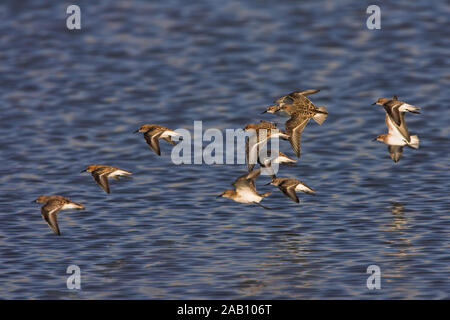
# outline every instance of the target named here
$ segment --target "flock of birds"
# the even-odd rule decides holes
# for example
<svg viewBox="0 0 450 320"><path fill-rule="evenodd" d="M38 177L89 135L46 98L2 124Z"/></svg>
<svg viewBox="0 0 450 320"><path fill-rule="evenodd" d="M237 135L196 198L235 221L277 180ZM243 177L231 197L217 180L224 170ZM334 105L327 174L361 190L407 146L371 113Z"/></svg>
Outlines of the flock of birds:
<svg viewBox="0 0 450 320"><path fill-rule="evenodd" d="M272 169L272 163L285 164L291 164L297 162L285 154L279 151L277 155L272 155L270 151L263 152L268 140L274 138L281 138L289 141L296 156L300 158L300 142L301 134L311 118L321 125L329 114L324 106L316 107L306 96L319 92L319 90L307 90L305 91L297 91L281 97L274 101L275 104L268 107L263 113L271 113L280 116L285 116L289 117L285 124L285 130L278 129L276 123L263 120L259 123L247 125L244 130L254 135L256 139L247 139L246 144L246 161L248 166L249 172L235 180L233 184L235 190L225 190L219 197L229 198L237 202L244 203L255 203L267 209L269 209L259 204L263 198L271 194L271 192L260 194L257 192L254 181L261 174L261 168L254 170L257 161L262 168L268 169L273 179L267 184L276 186L287 196L295 202L300 202L295 191L300 191L311 194L315 194L315 190L306 185L303 181L293 178L277 177Z"/></svg>
<svg viewBox="0 0 450 320"><path fill-rule="evenodd" d="M402 101L398 100L397 96L393 96L393 99L385 98L379 98L373 105L377 104L383 106L386 112L385 122L388 128L388 133L380 135L373 140L376 140L382 142L388 145L388 150L391 157L394 162L398 162L403 152L403 147L407 146L414 149L418 149L419 145L419 139L417 135L413 135L411 136L406 125L405 118L405 113L408 112L420 114L419 110L420 108L406 103Z"/></svg>
<svg viewBox="0 0 450 320"><path fill-rule="evenodd" d="M226 190L218 196L228 198L240 203L251 203L256 204L266 209L270 209L260 204L261 200L271 194L272 192L258 193L255 186L255 180L260 174L262 169L267 170L272 180L266 184L278 187L284 194L295 202L300 203L296 191L301 191L308 194L314 194L315 190L306 185L303 181L293 178L277 177L271 165L275 163L280 164L293 165L296 161L280 151L276 154L271 154L265 147L270 139L279 138L289 141L296 156L300 159L300 142L301 134L311 118L320 125L324 122L328 114L326 108L322 106L316 107L307 97L320 91L318 90L306 90L304 91L296 91L279 98L262 113L269 113L290 118L285 122L285 130L278 129L276 123L263 120L255 124L249 124L243 129L250 134L246 141L246 160L248 168L248 172L238 178L232 183L234 190ZM374 104L383 106L386 113L385 121L388 128L388 133L380 135L373 140L380 141L388 145L389 154L394 162L398 162L403 152L403 147L406 146L417 149L419 145L419 139L417 135L410 135L405 120L405 112L418 113L419 108L399 100L396 96L392 98L379 98ZM73 209L84 209L84 205L72 201L60 195L41 195L33 202L42 203L41 214L46 222L57 235L61 235L57 220L57 215L60 210ZM176 137L181 140L180 134L168 128L155 124L144 124L134 133L142 133L148 145L157 155L161 155L159 140L164 140L172 145L177 145L171 138ZM89 165L83 172L90 172L97 184L107 193L110 193L109 178L127 177L133 173L129 171L108 165ZM261 167L254 169L257 162Z"/></svg>

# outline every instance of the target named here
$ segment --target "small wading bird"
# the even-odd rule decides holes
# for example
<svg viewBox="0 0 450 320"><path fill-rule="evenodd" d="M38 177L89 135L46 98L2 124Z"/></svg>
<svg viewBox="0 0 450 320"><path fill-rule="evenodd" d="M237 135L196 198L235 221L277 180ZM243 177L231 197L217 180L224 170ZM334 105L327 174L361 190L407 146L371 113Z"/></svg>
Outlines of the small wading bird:
<svg viewBox="0 0 450 320"><path fill-rule="evenodd" d="M109 185L108 178L114 178L118 181L120 176L125 176L130 175L133 173L128 171L114 167L105 165L90 165L85 169L80 172L90 172L97 183L106 193L110 194L110 189Z"/></svg>
<svg viewBox="0 0 450 320"><path fill-rule="evenodd" d="M283 115L287 115L291 118L285 123L286 133L289 137L289 140L294 151L297 157L300 158L300 140L302 132L311 118L315 120L320 125L324 122L328 114L326 108L322 106L316 107L306 96L320 91L318 90L307 90L305 91L301 91L293 92L285 96L283 96L274 101L278 105L270 106L262 113L268 112ZM286 103L287 100L290 103Z"/></svg>
<svg viewBox="0 0 450 320"><path fill-rule="evenodd" d="M257 133L258 130L263 129L269 130L270 129L277 129L277 127L275 123L273 122L262 120L261 119L260 123L252 124L254 123L249 124L248 123L244 129L244 131L255 132Z"/></svg>
<svg viewBox="0 0 450 320"><path fill-rule="evenodd" d="M300 103L305 104L309 104L311 103L307 97L306 99L306 96L320 92L320 90L318 89L307 89L309 90L291 92L290 94L283 96L282 96L274 101L274 103L279 105L283 103L286 103L287 98L288 99L287 103L297 102Z"/></svg>
<svg viewBox="0 0 450 320"><path fill-rule="evenodd" d="M61 235L57 220L57 215L60 210L75 209L84 209L84 206L78 203L73 202L63 196L55 195L50 196L42 195L32 202L40 203L44 204L41 208L41 214L46 222L50 227L57 235Z"/></svg>
<svg viewBox="0 0 450 320"><path fill-rule="evenodd" d="M256 191L254 180L260 175L261 169L257 169L243 175L236 179L232 184L235 188L235 190L226 190L221 194L217 198L223 197L228 198L240 203L247 203L245 204L253 203L258 205L266 209L270 209L259 203L263 198L269 196L271 192L260 194Z"/></svg>
<svg viewBox="0 0 450 320"><path fill-rule="evenodd" d="M272 178L275 177L275 173L273 167L272 169L272 165L273 163L280 164L284 164L292 166L294 166L296 161L280 151L279 150L278 155L272 155L271 149L267 151L267 156L262 158L258 156L258 162L262 168L266 170L267 174L271 176Z"/></svg>
<svg viewBox="0 0 450 320"><path fill-rule="evenodd" d="M134 133L142 132L146 141L149 146L157 155L161 155L159 143L159 139L163 139L173 145L177 144L170 138L176 136L181 136L177 132L162 126L155 124L144 124L137 130Z"/></svg>
<svg viewBox="0 0 450 320"><path fill-rule="evenodd" d="M254 124L248 124L244 129L245 131L254 130L256 131L256 136L250 137L246 140L246 159L249 172L252 171L257 162L259 162L259 155L260 151L267 143L269 139L276 138L289 139L289 137L284 131L280 130L275 127L270 129L263 128L249 129L249 126L252 126Z"/></svg>
<svg viewBox="0 0 450 320"><path fill-rule="evenodd" d="M314 90L297 91L281 97L274 101L275 105L272 105L266 108L267 109L261 113L270 113L282 116L290 117L294 112L299 111L308 112L312 118L317 113L325 115L323 116L317 115L316 120L320 122L319 124L323 123L323 122L326 117L327 113L326 108L322 106L316 107L306 96L312 94L319 92L320 90L312 89Z"/></svg>
<svg viewBox="0 0 450 320"><path fill-rule="evenodd" d="M284 194L290 198L295 202L299 203L299 199L295 191L301 191L310 194L314 194L315 190L309 187L303 182L297 179L291 178L281 178L273 177L271 181L267 185L273 185L278 187Z"/></svg>
<svg viewBox="0 0 450 320"><path fill-rule="evenodd" d="M385 122L388 128L388 134L382 134L376 137L374 140L382 142L388 145L388 150L391 158L395 163L399 161L403 153L403 146L407 146L415 149L419 149L419 139L417 135L410 135L405 120L405 113L408 112L419 114L420 107L410 105L402 101L398 100L397 96L395 96L391 99L387 98L379 98L373 105L377 104L383 106L386 112Z"/></svg>

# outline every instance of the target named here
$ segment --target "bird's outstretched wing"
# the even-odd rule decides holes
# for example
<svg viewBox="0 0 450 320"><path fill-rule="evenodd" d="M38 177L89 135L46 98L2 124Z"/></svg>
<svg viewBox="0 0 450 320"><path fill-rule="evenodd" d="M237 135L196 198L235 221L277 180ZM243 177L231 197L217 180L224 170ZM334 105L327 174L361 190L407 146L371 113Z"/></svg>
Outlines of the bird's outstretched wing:
<svg viewBox="0 0 450 320"><path fill-rule="evenodd" d="M384 108L387 114L389 115L396 125L400 126L401 124L402 119L401 114L399 110L399 108L402 104L403 103L397 100L391 100L382 106L384 107Z"/></svg>
<svg viewBox="0 0 450 320"><path fill-rule="evenodd" d="M388 148L389 153L392 160L396 163L399 161L402 155L403 151L403 146L397 146L389 145Z"/></svg>
<svg viewBox="0 0 450 320"><path fill-rule="evenodd" d="M252 163L251 162L250 164L249 142L250 138L247 138L246 140L245 147L245 151L246 161L249 173L250 172L251 172L255 166L256 163L253 163L257 161L252 160ZM253 158L254 155L252 153L252 158Z"/></svg>
<svg viewBox="0 0 450 320"><path fill-rule="evenodd" d="M410 142L410 134L406 125L406 123L404 119L405 114L403 113L399 113L399 117L400 121L399 120L400 125L398 125L395 121L395 119L390 116L389 113L386 113L385 121L388 129L389 134L398 134L398 133L404 137L406 141Z"/></svg>
<svg viewBox="0 0 450 320"><path fill-rule="evenodd" d="M314 94L320 91L320 90L315 89L311 89L309 90L299 91L295 91L290 93L287 95L281 97L274 101L274 103L279 104L284 102L285 103L306 103L310 102L308 98L305 96L309 95ZM287 102L286 99L290 99Z"/></svg>
<svg viewBox="0 0 450 320"><path fill-rule="evenodd" d="M161 155L159 143L159 138L162 134L163 132L158 130L156 133L153 129L153 131L149 131L145 133L144 132L144 137L147 143L152 150L159 156Z"/></svg>
<svg viewBox="0 0 450 320"><path fill-rule="evenodd" d="M282 183L279 187L279 188L283 193L294 201L294 202L299 203L299 200L297 195L295 191L296 185L294 184L288 185L290 184Z"/></svg>
<svg viewBox="0 0 450 320"><path fill-rule="evenodd" d="M249 137L247 138L245 147L247 167L249 172L251 172L259 160L261 150L265 150L263 148L267 143L267 141L271 138L272 134L272 129L258 129L255 136ZM265 134L260 134L261 130L267 130ZM277 130L279 129L274 128Z"/></svg>
<svg viewBox="0 0 450 320"><path fill-rule="evenodd" d="M258 169L254 170L239 177L234 181L232 185L235 187L237 192L240 193L244 192L249 191L253 193L256 193L256 189L254 181L260 174L261 170L259 167Z"/></svg>
<svg viewBox="0 0 450 320"><path fill-rule="evenodd" d="M49 226L57 235L61 235L58 224L57 219L57 214L62 207L62 202L57 199L53 199L55 200L51 200L44 204L41 208L41 214L46 222Z"/></svg>
<svg viewBox="0 0 450 320"><path fill-rule="evenodd" d="M309 95L314 94L320 91L319 89L311 89L307 90L301 91L299 93L305 96Z"/></svg>
<svg viewBox="0 0 450 320"><path fill-rule="evenodd" d="M308 117L302 117L296 114L294 114L286 123L286 132L289 136L289 140L294 151L298 158L300 157L300 144L301 134L308 122L310 118Z"/></svg>
<svg viewBox="0 0 450 320"><path fill-rule="evenodd" d="M107 176L108 172L103 168L99 168L99 169L93 171L92 174L92 175L94 179L97 183L106 193L110 193L109 183L108 180Z"/></svg>

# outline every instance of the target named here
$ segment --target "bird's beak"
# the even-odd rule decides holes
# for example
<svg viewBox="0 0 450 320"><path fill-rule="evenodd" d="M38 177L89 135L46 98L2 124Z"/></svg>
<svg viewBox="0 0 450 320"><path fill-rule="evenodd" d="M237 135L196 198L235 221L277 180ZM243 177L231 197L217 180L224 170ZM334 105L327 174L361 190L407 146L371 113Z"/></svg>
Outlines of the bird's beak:
<svg viewBox="0 0 450 320"><path fill-rule="evenodd" d="M372 104L372 105L376 105L376 102L375 102L373 103Z"/></svg>
<svg viewBox="0 0 450 320"><path fill-rule="evenodd" d="M34 201L31 201L31 203L36 203L36 200L32 200Z"/></svg>
<svg viewBox="0 0 450 320"><path fill-rule="evenodd" d="M261 113L262 114L263 114L267 112L267 110L266 110Z"/></svg>
<svg viewBox="0 0 450 320"><path fill-rule="evenodd" d="M269 183L265 184L265 186L272 184L271 183L270 181Z"/></svg>
<svg viewBox="0 0 450 320"><path fill-rule="evenodd" d="M81 173L86 172L86 169L85 169L80 172Z"/></svg>
<svg viewBox="0 0 450 320"><path fill-rule="evenodd" d="M216 196L216 198L219 198L223 196L223 194L219 194L221 195Z"/></svg>
<svg viewBox="0 0 450 320"><path fill-rule="evenodd" d="M375 138L370 141L377 141L377 138Z"/></svg>
<svg viewBox="0 0 450 320"><path fill-rule="evenodd" d="M134 134L139 132L139 129L133 132Z"/></svg>

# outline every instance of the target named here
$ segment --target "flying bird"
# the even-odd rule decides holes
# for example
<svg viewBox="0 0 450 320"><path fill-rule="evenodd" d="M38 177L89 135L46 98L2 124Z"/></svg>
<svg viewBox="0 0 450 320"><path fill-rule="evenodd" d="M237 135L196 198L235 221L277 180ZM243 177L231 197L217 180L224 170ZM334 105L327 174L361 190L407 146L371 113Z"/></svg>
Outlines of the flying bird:
<svg viewBox="0 0 450 320"><path fill-rule="evenodd" d="M320 125L324 122L328 114L326 108L322 106L316 107L306 96L320 91L313 89L313 90L297 91L281 97L274 101L277 105L269 106L265 112L266 112L289 116L291 118L285 123L286 133L289 137L289 140L294 151L297 157L300 158L300 144L301 134L311 118L315 120Z"/></svg>
<svg viewBox="0 0 450 320"><path fill-rule="evenodd" d="M259 205L267 209L267 208L258 203L265 197L269 196L272 192L268 192L261 194L259 194L256 189L254 181L260 175L261 169L257 169L243 175L236 179L232 184L235 188L235 190L226 190L216 198L223 197L228 198L240 203L254 203Z"/></svg>
<svg viewBox="0 0 450 320"><path fill-rule="evenodd" d="M276 138L289 139L289 136L282 130L280 130L275 127L270 129L262 128L258 128L254 129L257 135L247 138L246 143L245 152L246 150L246 160L249 172L252 171L257 162L259 161L260 151L267 143L269 139ZM247 131L251 129L247 129L249 125L248 124L244 130Z"/></svg>
<svg viewBox="0 0 450 320"><path fill-rule="evenodd" d="M279 98L274 101L275 105L268 106L263 113L272 113L281 116L285 116L290 117L293 112L298 109L317 111L320 113L327 114L325 107L315 107L314 105L306 96L319 92L321 90L314 89L310 89L312 90L296 91L291 93L283 96Z"/></svg>
<svg viewBox="0 0 450 320"><path fill-rule="evenodd" d="M105 165L88 165L86 169L80 172L90 172L97 183L106 193L110 194L110 189L109 185L108 178L114 178L118 181L120 176L127 176L132 174L132 172L111 166Z"/></svg>
<svg viewBox="0 0 450 320"><path fill-rule="evenodd" d="M141 132L144 133L144 137L146 141L149 146L157 155L161 155L159 143L159 139L163 139L172 145L176 145L176 142L173 141L171 137L180 136L180 134L168 128L155 124L144 124L137 130L133 133Z"/></svg>
<svg viewBox="0 0 450 320"><path fill-rule="evenodd" d="M300 191L311 194L315 194L315 190L306 185L305 183L297 179L291 178L273 177L271 181L266 185L273 185L278 187L284 194L290 198L295 202L299 203L298 197L295 191Z"/></svg>
<svg viewBox="0 0 450 320"><path fill-rule="evenodd" d="M62 196L56 195L48 196L42 195L32 202L40 203L44 204L41 208L41 214L44 219L49 226L57 235L61 235L57 220L57 215L60 210L75 209L84 209L84 206L78 203L72 201Z"/></svg>
<svg viewBox="0 0 450 320"><path fill-rule="evenodd" d="M296 161L280 151L279 150L277 154L272 155L271 149L267 151L267 156L265 157L258 157L258 162L262 168L264 168L269 175L273 178L276 174L273 168L272 169L272 164L280 164L293 165Z"/></svg>
<svg viewBox="0 0 450 320"><path fill-rule="evenodd" d="M420 107L410 105L402 101L398 100L397 96L395 96L391 99L387 98L379 98L373 105L377 104L383 106L386 112L385 121L388 129L388 133L377 136L374 140L382 142L388 145L388 149L391 159L395 162L399 161L403 153L403 147L407 146L415 149L419 149L419 139L417 135L410 135L410 134L405 121L405 113L408 112L419 114Z"/></svg>

